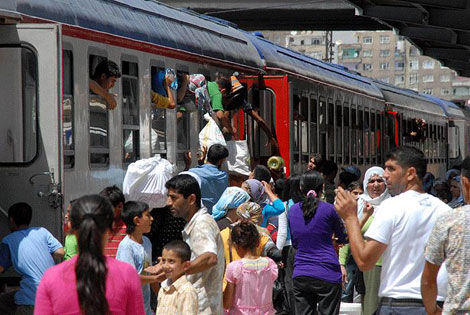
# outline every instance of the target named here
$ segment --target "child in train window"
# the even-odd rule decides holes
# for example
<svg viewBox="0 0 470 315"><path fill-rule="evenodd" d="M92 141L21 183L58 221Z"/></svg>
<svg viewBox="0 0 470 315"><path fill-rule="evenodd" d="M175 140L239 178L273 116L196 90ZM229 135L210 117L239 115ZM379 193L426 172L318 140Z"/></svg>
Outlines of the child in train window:
<svg viewBox="0 0 470 315"><path fill-rule="evenodd" d="M152 76L152 84L151 93L152 103L155 108L175 109L176 103L172 91L172 89L176 90L178 85L177 86L176 76L174 70L167 68L167 69L159 71Z"/></svg>
<svg viewBox="0 0 470 315"><path fill-rule="evenodd" d="M93 67L93 63L101 59L94 69L94 71L89 73L93 73L89 81L89 88L93 93L98 95L102 97L107 103L108 109L112 109L116 108L117 104L115 97L116 95L109 93L109 90L114 87L116 81L121 77L121 73L119 67L116 63L105 58L98 58L98 56L89 56L92 57L97 57L95 58L91 58L90 67L90 71Z"/></svg>

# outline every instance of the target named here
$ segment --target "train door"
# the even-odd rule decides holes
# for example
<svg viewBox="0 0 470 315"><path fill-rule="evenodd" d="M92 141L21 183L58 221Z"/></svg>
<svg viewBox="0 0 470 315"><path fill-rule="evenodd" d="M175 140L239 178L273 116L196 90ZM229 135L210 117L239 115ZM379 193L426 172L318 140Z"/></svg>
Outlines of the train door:
<svg viewBox="0 0 470 315"><path fill-rule="evenodd" d="M31 205L33 209L32 226L41 226L47 228L57 237L62 237L62 204L61 200L62 166L62 115L60 103L61 98L60 31L59 26L54 24L20 24L16 25L0 25L0 92L0 171L0 238L9 233L7 210L14 203L25 202Z"/></svg>

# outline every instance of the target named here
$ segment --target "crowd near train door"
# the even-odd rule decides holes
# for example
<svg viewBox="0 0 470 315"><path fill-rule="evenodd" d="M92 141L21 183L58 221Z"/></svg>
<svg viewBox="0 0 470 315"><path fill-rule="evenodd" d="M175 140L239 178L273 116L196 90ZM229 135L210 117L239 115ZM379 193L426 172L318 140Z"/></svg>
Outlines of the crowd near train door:
<svg viewBox="0 0 470 315"><path fill-rule="evenodd" d="M62 174L62 125L61 95L62 91L60 44L60 29L57 24L12 24L0 26L0 101L0 239L9 232L7 210L13 203L26 202L33 207L32 226L41 226L46 228L57 237L61 238L62 212L61 192Z"/></svg>

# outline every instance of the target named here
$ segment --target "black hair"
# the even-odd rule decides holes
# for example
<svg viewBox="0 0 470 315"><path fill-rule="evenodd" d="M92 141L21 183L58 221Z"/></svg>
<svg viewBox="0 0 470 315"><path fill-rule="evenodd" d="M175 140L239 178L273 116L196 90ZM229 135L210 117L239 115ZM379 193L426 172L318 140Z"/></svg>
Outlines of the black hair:
<svg viewBox="0 0 470 315"><path fill-rule="evenodd" d="M271 181L271 173L267 167L263 165L258 165L253 169L253 173L254 179L256 179L260 181L264 181L268 183Z"/></svg>
<svg viewBox="0 0 470 315"><path fill-rule="evenodd" d="M108 199L98 195L87 195L76 200L73 204L70 217L72 229L78 232L78 249L79 253L75 267L76 279L76 285L81 313L85 315L93 315L98 314L102 315L109 314L109 306L105 295L106 291L106 283L107 269L103 252L103 237L108 229L112 229L112 224L114 219L113 208Z"/></svg>
<svg viewBox="0 0 470 315"><path fill-rule="evenodd" d="M255 225L249 221L245 219L240 222L233 227L231 231L231 242L236 245L241 247L241 248L253 251L258 245L260 239L260 235Z"/></svg>
<svg viewBox="0 0 470 315"><path fill-rule="evenodd" d="M232 79L228 78L222 74L218 73L220 74L217 74L216 82L218 85L220 90L221 89L225 89L226 91L226 95L230 95L231 94L232 86L231 80Z"/></svg>
<svg viewBox="0 0 470 315"><path fill-rule="evenodd" d="M300 188L303 195L302 209L303 213L304 220L307 222L313 218L316 212L318 205L320 195L322 192L324 181L322 175L316 171L312 170L306 172L301 176L300 183ZM313 191L311 190L315 191L316 196L312 195L314 194L307 195L309 191Z"/></svg>
<svg viewBox="0 0 470 315"><path fill-rule="evenodd" d="M417 176L419 180L422 180L426 173L427 163L426 158L423 152L415 147L407 146L403 146L401 147L392 149L392 151L386 155L386 160L394 160L402 167L414 167L416 170Z"/></svg>
<svg viewBox="0 0 470 315"><path fill-rule="evenodd" d="M181 240L173 240L166 244L163 248L169 251L173 251L181 260L183 262L190 261L191 259L191 250L189 245L185 242Z"/></svg>
<svg viewBox="0 0 470 315"><path fill-rule="evenodd" d="M444 189L437 192L436 197L443 201L446 200L447 200L447 204L448 203L453 199L451 191L448 189Z"/></svg>
<svg viewBox="0 0 470 315"><path fill-rule="evenodd" d="M467 156L463 161L461 164L461 176L465 177L470 178L470 156Z"/></svg>
<svg viewBox="0 0 470 315"><path fill-rule="evenodd" d="M210 147L207 154L207 159L211 164L216 165L222 160L228 157L229 155L228 149L224 146L219 144L215 144L211 146Z"/></svg>
<svg viewBox="0 0 470 315"><path fill-rule="evenodd" d="M118 65L114 62L110 60L105 59L98 64L95 69L92 77L95 81L96 80L103 74L105 74L108 78L113 76L117 78L121 78L121 73Z"/></svg>
<svg viewBox="0 0 470 315"><path fill-rule="evenodd" d="M325 160L321 165L321 172L324 176L329 177L333 176L333 174L336 175L338 168L337 164L333 161L329 160Z"/></svg>
<svg viewBox="0 0 470 315"><path fill-rule="evenodd" d="M343 185L346 187L348 187L352 182L357 181L357 177L356 175L346 171L342 171L344 172L339 173L339 183L345 184Z"/></svg>
<svg viewBox="0 0 470 315"><path fill-rule="evenodd" d="M121 189L115 185L104 188L100 193L100 195L109 199L114 208L118 206L120 203L124 203L125 202L125 198L123 193Z"/></svg>
<svg viewBox="0 0 470 315"><path fill-rule="evenodd" d="M301 176L299 175L293 175L295 176L290 176L287 181L287 185L282 200L286 200L287 201L291 199L292 199L294 203L297 203L303 200L303 196L300 190L300 180Z"/></svg>
<svg viewBox="0 0 470 315"><path fill-rule="evenodd" d="M141 218L143 213L147 210L149 210L149 206L146 203L138 201L129 201L124 204L122 212L122 216L121 214L123 220L126 225L126 230L127 234L130 234L134 232L136 226L134 220L136 216L140 218Z"/></svg>
<svg viewBox="0 0 470 315"><path fill-rule="evenodd" d="M21 203L16 203L9 208L8 211L8 218L12 219L16 226L25 225L29 225L31 221L32 217L32 210L31 206L27 203L23 202L19 202Z"/></svg>
<svg viewBox="0 0 470 315"><path fill-rule="evenodd" d="M196 205L201 208L201 192L199 184L196 179L192 176L187 174L180 174L182 175L177 175L173 177L168 181L166 182L165 187L169 190L171 189L184 196L185 199L189 197L191 194L195 194L196 198Z"/></svg>
<svg viewBox="0 0 470 315"><path fill-rule="evenodd" d="M355 189L359 188L363 191L364 191L363 184L361 182L357 181L355 181L351 182L347 187L348 192L349 191L353 191Z"/></svg>
<svg viewBox="0 0 470 315"><path fill-rule="evenodd" d="M284 191L286 190L287 184L287 180L283 178L280 178L275 181L274 189L274 193L283 201L289 201L283 199L284 197Z"/></svg>

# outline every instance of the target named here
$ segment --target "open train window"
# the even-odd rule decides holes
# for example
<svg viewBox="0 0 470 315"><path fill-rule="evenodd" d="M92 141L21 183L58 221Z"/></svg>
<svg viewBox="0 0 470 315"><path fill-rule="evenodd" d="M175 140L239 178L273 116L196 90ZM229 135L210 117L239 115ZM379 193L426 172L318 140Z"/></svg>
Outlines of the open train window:
<svg viewBox="0 0 470 315"><path fill-rule="evenodd" d="M364 142L363 140L364 146L364 154L365 162L366 164L370 164L370 113L369 108L365 107L364 110L364 115L363 132Z"/></svg>
<svg viewBox="0 0 470 315"><path fill-rule="evenodd" d="M0 60L2 60L2 64L7 66L0 67L0 95L2 95L0 106L2 114L0 116L0 148L0 163L27 163L32 161L36 157L38 150L37 106L38 70L37 56L29 47L19 46L8 46L4 47L0 46Z"/></svg>
<svg viewBox="0 0 470 315"><path fill-rule="evenodd" d="M320 97L319 106L319 127L320 131L319 136L319 153L320 153L322 157L327 158L327 150L326 125L327 123L326 118L326 114L327 110L326 107L326 103L324 99Z"/></svg>
<svg viewBox="0 0 470 315"><path fill-rule="evenodd" d="M318 152L317 139L318 124L317 119L317 106L318 106L316 98L310 98L310 128L309 132L310 146L310 154L316 153Z"/></svg>
<svg viewBox="0 0 470 315"><path fill-rule="evenodd" d="M73 54L71 50L63 50L62 54L63 58L63 120L64 154L64 166L66 169L70 169L74 167L75 159L75 150L74 113L73 72Z"/></svg>
<svg viewBox="0 0 470 315"><path fill-rule="evenodd" d="M309 107L308 98L304 96L301 99L301 105L300 111L302 119L301 122L301 150L302 156L306 155L307 157L307 163L308 161L309 150L308 146L309 142L308 127ZM301 159L304 160L304 158Z"/></svg>
<svg viewBox="0 0 470 315"><path fill-rule="evenodd" d="M138 85L138 64L134 62L122 61L122 76L121 80L122 88L122 121L123 143L123 163L128 164L137 160L140 159L140 125L139 104Z"/></svg>
<svg viewBox="0 0 470 315"><path fill-rule="evenodd" d="M352 160L352 164L357 164L358 160L357 158L358 152L358 146L357 142L358 142L357 122L357 118L356 111L357 113L356 105L352 104L354 105L351 105L351 121L350 119L351 125L351 148Z"/></svg>
<svg viewBox="0 0 470 315"><path fill-rule="evenodd" d="M335 132L336 138L335 136L336 150L336 163L341 164L342 162L343 153L342 132L342 125L343 117L342 106L340 101L336 101L335 123Z"/></svg>
<svg viewBox="0 0 470 315"><path fill-rule="evenodd" d="M363 164L364 162L364 133L363 135L364 127L364 112L362 108L362 106L358 106L357 117L357 133L358 147L358 151L359 159L358 164Z"/></svg>
<svg viewBox="0 0 470 315"><path fill-rule="evenodd" d="M167 110L163 108L157 108L152 103L151 110L151 155L159 154L163 157L166 157L167 153L167 143L166 141L167 137L166 126ZM160 66L151 66L151 78L156 78L158 72L164 70L164 65ZM152 89L157 89L153 85Z"/></svg>
<svg viewBox="0 0 470 315"><path fill-rule="evenodd" d="M293 97L293 123L294 133L293 154L294 172L298 172L298 166L300 155L300 126L303 119L301 114L300 111L300 106L301 100L299 96L300 95L294 94Z"/></svg>
<svg viewBox="0 0 470 315"><path fill-rule="evenodd" d="M90 90L89 97L89 134L90 138L89 149L89 160L91 168L98 168L107 167L109 164L109 123L108 102L101 96L96 94ZM89 54L89 77L107 91L109 91L104 81L101 85L99 81L103 74L101 70L106 69L102 66L108 61L106 57L97 55Z"/></svg>
<svg viewBox="0 0 470 315"><path fill-rule="evenodd" d="M376 113L375 109L371 109L370 114L370 147L371 161L372 165L377 163L377 157L376 159L377 154L376 143L377 136Z"/></svg>
<svg viewBox="0 0 470 315"><path fill-rule="evenodd" d="M184 153L190 150L190 113L188 109L183 106L178 106L177 108L176 119L177 127L176 131L177 135L177 155L176 159L178 165L184 165ZM177 73L177 77L181 77L190 73L187 71L183 71L179 70Z"/></svg>
<svg viewBox="0 0 470 315"><path fill-rule="evenodd" d="M328 146L328 158L334 161L335 155L334 156L335 151L335 147L334 143L335 137L335 110L334 105L332 100L328 100L327 119L327 123L326 130L327 128Z"/></svg>
<svg viewBox="0 0 470 315"><path fill-rule="evenodd" d="M343 163L346 164L350 164L350 141L349 136L350 124L350 120L349 113L350 111L347 103L344 103L343 110L343 152Z"/></svg>

